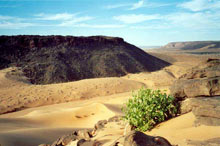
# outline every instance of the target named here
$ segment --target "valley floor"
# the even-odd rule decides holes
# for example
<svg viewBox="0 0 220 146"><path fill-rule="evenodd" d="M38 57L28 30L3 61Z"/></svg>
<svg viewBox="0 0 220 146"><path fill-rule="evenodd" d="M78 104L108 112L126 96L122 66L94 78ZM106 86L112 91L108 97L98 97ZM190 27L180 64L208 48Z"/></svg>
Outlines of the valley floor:
<svg viewBox="0 0 220 146"><path fill-rule="evenodd" d="M169 93L169 87L174 81L188 70L202 61L204 61L208 56L203 57L194 55L178 54L168 54L150 53L172 63L173 64L159 71L148 73L129 74L119 78L108 78L90 79L67 83L46 85L33 85L27 82L17 68L9 68L0 71L0 112L5 114L0 115L0 144L3 146L35 146L42 143L51 143L61 136L70 133L75 129L92 128L97 121L107 119L116 115L122 115L121 108L123 104L131 97L131 92L136 90L142 87L165 90ZM189 140L204 140L219 137L220 126L207 126L201 125L196 127L192 124L195 119L192 113L189 113L160 124L151 131L147 132L147 134L165 137L173 144L177 144L180 146L187 146L186 141ZM118 125L109 125L105 131L99 136L102 141L107 141L105 145L108 145L114 141L118 136L122 135L124 130Z"/></svg>

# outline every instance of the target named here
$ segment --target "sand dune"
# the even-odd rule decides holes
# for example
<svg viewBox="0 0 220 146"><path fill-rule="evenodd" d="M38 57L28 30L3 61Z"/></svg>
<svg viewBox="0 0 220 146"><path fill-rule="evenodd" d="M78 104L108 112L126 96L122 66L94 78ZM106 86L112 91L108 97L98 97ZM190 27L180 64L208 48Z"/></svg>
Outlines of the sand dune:
<svg viewBox="0 0 220 146"><path fill-rule="evenodd" d="M18 110L31 107L36 107L44 105L48 105L58 103L69 102L75 100L83 99L87 99L100 96L105 96L120 93L126 92L138 89L146 85L142 83L135 81L128 80L121 78L111 77L113 78L108 78L90 79L73 82L56 84L44 85L34 85L19 81L20 77L16 79L7 78L5 75L13 69L9 69L4 70L0 71L1 82L0 83L0 113L4 113Z"/></svg>
<svg viewBox="0 0 220 146"><path fill-rule="evenodd" d="M99 103L88 104L81 107L74 107L76 108L70 107L67 103L60 106L56 107L56 105L44 106L45 107L34 108L28 111L22 111L14 113L8 114L3 115L5 116L0 116L0 126L1 130L0 133L0 141L2 145L13 146L26 145L31 146L35 146L42 143L50 143L62 135L70 133L75 129L93 128L95 123L102 119L108 119L116 114L109 109L103 104ZM12 119L11 114L14 114Z"/></svg>

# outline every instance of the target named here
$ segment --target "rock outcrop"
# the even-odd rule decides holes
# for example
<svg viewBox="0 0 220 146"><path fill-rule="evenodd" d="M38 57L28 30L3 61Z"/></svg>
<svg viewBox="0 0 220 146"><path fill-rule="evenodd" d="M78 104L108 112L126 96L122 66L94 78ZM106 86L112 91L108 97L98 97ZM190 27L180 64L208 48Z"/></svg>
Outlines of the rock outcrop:
<svg viewBox="0 0 220 146"><path fill-rule="evenodd" d="M206 96L215 96L220 95L220 59L208 59L206 62L201 64L194 68L190 71L179 78L179 80L175 81L173 85L172 85L170 89L172 95L181 100L185 98L197 97Z"/></svg>
<svg viewBox="0 0 220 146"><path fill-rule="evenodd" d="M192 140L188 140L187 143L188 145L193 146L219 146L220 144L220 137L217 138L209 139L205 141Z"/></svg>
<svg viewBox="0 0 220 146"><path fill-rule="evenodd" d="M214 126L220 126L220 96L216 97L208 97L210 98L205 97L191 98L184 100L186 101L181 102L181 114L184 114L192 111L196 118L195 122L195 126L201 125L201 124L205 125Z"/></svg>
<svg viewBox="0 0 220 146"><path fill-rule="evenodd" d="M201 125L220 126L220 115L219 117L220 109L220 59L208 59L207 61L195 67L187 73L183 75L172 85L170 89L172 95L181 101L180 105L180 113L183 114L187 113L192 111L196 118L195 122L195 126Z"/></svg>
<svg viewBox="0 0 220 146"><path fill-rule="evenodd" d="M122 76L128 73L134 73L146 71L156 71L170 64L153 56L152 56L140 49L126 42L122 38L101 36L83 37L61 36L0 36L0 59L1 63L0 68L4 68L10 66L14 66L21 67L26 76L27 76L33 84L46 84L64 82L73 81L90 78L107 77L115 77Z"/></svg>
<svg viewBox="0 0 220 146"><path fill-rule="evenodd" d="M220 48L220 41L194 41L190 42L173 42L169 43L166 45L160 48L163 49L179 50L192 50L203 49L207 49Z"/></svg>
<svg viewBox="0 0 220 146"><path fill-rule="evenodd" d="M172 146L166 139L161 137L157 137L149 136L141 132L137 131L132 131L126 135L124 141L124 146Z"/></svg>
<svg viewBox="0 0 220 146"><path fill-rule="evenodd" d="M98 134L101 133L106 130L106 131L110 131L112 130L112 126L110 125L114 124L118 125L117 128L124 129L125 123L126 122L121 120L121 116L116 116L114 117L113 117L108 120L104 120L98 121L95 125L93 129L85 130L87 129L72 132L71 134L65 135L55 141L52 145L48 144L42 144L38 146L74 146L72 145L81 146L97 146L106 145L107 142L110 146L172 146L165 138L157 136L157 137L147 135L141 132L136 131L132 131L123 136L124 135L120 135L117 139L112 141L110 145L108 140L105 139L113 134L104 133L106 135L102 135ZM107 129L110 128L111 130Z"/></svg>

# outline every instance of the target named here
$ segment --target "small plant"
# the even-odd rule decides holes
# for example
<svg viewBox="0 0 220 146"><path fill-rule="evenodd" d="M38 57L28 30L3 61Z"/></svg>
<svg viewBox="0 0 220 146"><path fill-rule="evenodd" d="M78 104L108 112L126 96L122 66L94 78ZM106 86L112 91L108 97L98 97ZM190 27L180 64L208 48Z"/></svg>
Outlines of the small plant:
<svg viewBox="0 0 220 146"><path fill-rule="evenodd" d="M159 123L177 115L178 109L178 105L175 100L175 98L165 93L163 93L159 90L154 90L141 88L137 93L133 93L133 98L129 99L128 101L122 109L122 110L125 114L124 118L128 121L130 125L139 131L144 131L152 129L155 125Z"/></svg>

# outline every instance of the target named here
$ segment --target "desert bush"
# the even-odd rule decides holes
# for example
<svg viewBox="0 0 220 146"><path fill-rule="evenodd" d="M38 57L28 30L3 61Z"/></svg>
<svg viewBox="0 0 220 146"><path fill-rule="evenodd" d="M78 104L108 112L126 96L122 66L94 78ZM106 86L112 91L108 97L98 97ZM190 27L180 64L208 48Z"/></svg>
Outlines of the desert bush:
<svg viewBox="0 0 220 146"><path fill-rule="evenodd" d="M148 89L141 88L138 92L133 92L133 98L129 99L127 103L123 106L122 110L125 114L124 119L126 119L132 127L139 131L144 131L152 129L155 125L159 123L177 115L178 109L178 105L174 97L171 96L161 92L160 90L156 90Z"/></svg>

